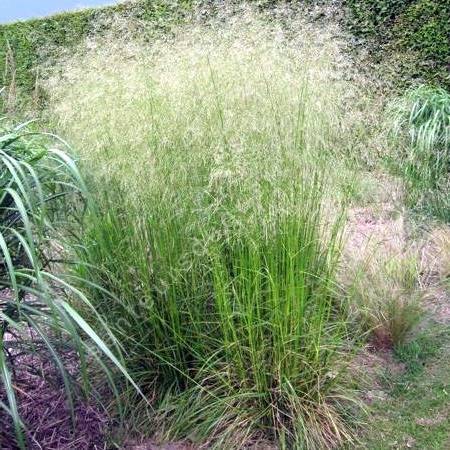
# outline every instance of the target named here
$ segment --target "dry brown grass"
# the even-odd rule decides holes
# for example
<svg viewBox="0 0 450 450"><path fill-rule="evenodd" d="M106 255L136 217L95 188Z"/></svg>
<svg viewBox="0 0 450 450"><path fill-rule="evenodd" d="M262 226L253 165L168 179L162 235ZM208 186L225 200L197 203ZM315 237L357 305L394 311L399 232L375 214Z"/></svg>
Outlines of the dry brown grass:
<svg viewBox="0 0 450 450"><path fill-rule="evenodd" d="M370 207L353 209L350 214L347 230L348 237L341 274L349 301L350 310L355 322L365 331L370 333L374 344L378 347L389 348L402 342L419 318L424 290L420 283L420 260L417 246L409 243L405 231L404 216L386 208L386 204L382 212Z"/></svg>

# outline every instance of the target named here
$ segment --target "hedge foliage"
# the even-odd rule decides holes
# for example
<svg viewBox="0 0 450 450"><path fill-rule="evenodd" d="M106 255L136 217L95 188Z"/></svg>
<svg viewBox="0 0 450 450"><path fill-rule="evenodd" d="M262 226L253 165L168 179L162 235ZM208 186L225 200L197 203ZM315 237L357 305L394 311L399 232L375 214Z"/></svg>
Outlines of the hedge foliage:
<svg viewBox="0 0 450 450"><path fill-rule="evenodd" d="M372 43L372 51L386 64L394 66L392 70L405 80L420 79L437 84L450 86L450 0L345 0L350 12L349 19L350 26L355 34L368 38Z"/></svg>
<svg viewBox="0 0 450 450"><path fill-rule="evenodd" d="M59 14L45 18L17 22L0 26L0 86L8 86L14 90L13 95L18 99L28 97L34 93L38 76L36 69L41 58L52 56L47 53L59 47L72 48L90 34L106 32L108 28L108 19L116 15L136 19L140 22L150 22L157 27L163 27L180 17L184 10L190 6L192 0L174 0L170 2L162 0L140 0L102 8L93 8L72 12Z"/></svg>
<svg viewBox="0 0 450 450"><path fill-rule="evenodd" d="M419 79L450 87L450 0L343 0L348 10L348 24L356 35L368 38L364 43L371 45L371 54L390 69L397 81ZM60 47L71 48L88 35L107 31L108 24L107 18L116 15L138 19L138 23L150 22L157 27L164 27L176 20L193 5L194 0L140 0L103 8L89 9L68 13L59 14L48 18L23 21L0 26L0 86L9 86L8 95L14 99L29 99L36 95L36 88L39 75L36 70L41 59L48 58L50 50ZM321 3L333 2L333 0L317 1ZM295 0L311 2L315 0Z"/></svg>

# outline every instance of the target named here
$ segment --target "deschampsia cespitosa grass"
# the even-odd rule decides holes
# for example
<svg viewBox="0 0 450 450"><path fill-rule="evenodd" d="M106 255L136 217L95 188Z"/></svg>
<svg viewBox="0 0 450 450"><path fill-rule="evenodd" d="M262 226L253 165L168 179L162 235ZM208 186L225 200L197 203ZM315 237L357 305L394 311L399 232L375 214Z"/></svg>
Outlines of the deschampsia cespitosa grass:
<svg viewBox="0 0 450 450"><path fill-rule="evenodd" d="M335 289L335 273L340 253L343 206L334 196L330 178L347 131L342 117L353 88L340 71L343 59L332 29L317 33L297 17L287 31L281 21L268 22L254 13L188 28L153 43L92 41L61 63L61 76L48 80L50 111L56 125L80 150L81 164L97 204L97 212L85 215L83 246L78 246L78 278L89 280L114 294L110 297L82 285L125 351L130 374L153 401L152 421L143 414L135 420L161 439L187 438L221 448L240 448L251 443L274 442L282 448L330 449L352 437L346 416L351 412L352 397L344 367L349 357L345 316ZM130 402L133 395L123 392Z"/></svg>

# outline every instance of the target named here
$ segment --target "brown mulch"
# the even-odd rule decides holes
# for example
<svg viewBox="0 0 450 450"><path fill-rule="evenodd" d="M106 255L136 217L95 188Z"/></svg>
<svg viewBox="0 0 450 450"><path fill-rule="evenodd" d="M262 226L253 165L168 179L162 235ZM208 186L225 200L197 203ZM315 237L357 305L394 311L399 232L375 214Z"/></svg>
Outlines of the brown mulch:
<svg viewBox="0 0 450 450"><path fill-rule="evenodd" d="M8 348L8 357L12 371L12 380L15 390L20 415L26 428L27 449L58 450L95 450L106 449L106 433L108 425L108 417L99 406L82 399L82 395L74 395L74 412L72 416L63 381L60 371L56 368L46 350L39 342L33 342L35 352L23 351L24 345L16 346L17 338L11 335L5 335L5 343ZM15 438L14 428L10 416L0 407L0 449L5 450L13 450L18 449ZM74 352L66 351L61 357L70 377L75 379L78 369L78 360ZM0 401L7 405L6 395L0 383Z"/></svg>
<svg viewBox="0 0 450 450"><path fill-rule="evenodd" d="M139 443L130 443L125 446L125 450L196 450L199 449L192 444L180 442L176 442L163 444L157 444L150 440L151 441L146 441Z"/></svg>

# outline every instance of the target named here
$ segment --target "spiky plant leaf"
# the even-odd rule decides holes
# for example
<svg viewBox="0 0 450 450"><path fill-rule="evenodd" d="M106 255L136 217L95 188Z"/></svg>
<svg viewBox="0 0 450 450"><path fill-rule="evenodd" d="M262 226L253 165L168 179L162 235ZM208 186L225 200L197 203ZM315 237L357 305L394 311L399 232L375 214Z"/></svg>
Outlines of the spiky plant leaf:
<svg viewBox="0 0 450 450"><path fill-rule="evenodd" d="M73 411L73 398L71 382L59 352L62 342L76 351L79 357L82 376L82 387L87 391L90 386L87 370L87 360L94 351L103 354L128 380L132 382L124 366L118 345L112 350L76 308L89 302L82 294L65 281L59 266L48 264L56 251L58 261L64 260L67 250L57 238L82 213L87 192L74 160L61 150L51 148L50 144L55 142L55 137L26 131L28 123L12 128L0 130L0 335L0 390L5 392L7 403L0 403L0 408L10 415L14 424L17 443L22 449L26 447L25 425L22 421L12 374L13 361L9 357L8 347L12 342L5 337L14 330L19 338L14 340L15 345L23 346L23 352L34 351L20 340L23 324L27 325L29 339L41 342L61 374L69 405ZM101 333L116 342L111 333L103 327ZM102 364L103 370L108 370L108 364Z"/></svg>

